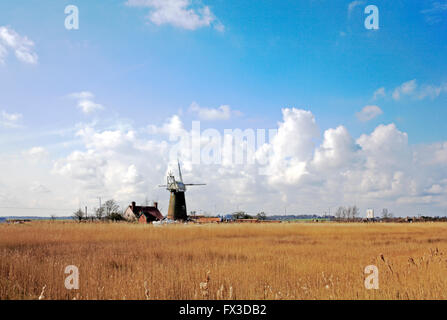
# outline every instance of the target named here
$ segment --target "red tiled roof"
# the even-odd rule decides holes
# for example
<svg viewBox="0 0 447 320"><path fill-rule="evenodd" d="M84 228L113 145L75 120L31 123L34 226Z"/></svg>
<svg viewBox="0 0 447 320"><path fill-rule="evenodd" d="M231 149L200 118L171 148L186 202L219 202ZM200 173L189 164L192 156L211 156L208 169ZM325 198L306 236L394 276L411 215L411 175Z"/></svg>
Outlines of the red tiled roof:
<svg viewBox="0 0 447 320"><path fill-rule="evenodd" d="M133 211L135 215L136 215L139 217L143 214L147 217L157 220L162 220L164 217L161 213L156 207L146 206L135 206ZM131 205L130 208L132 209Z"/></svg>

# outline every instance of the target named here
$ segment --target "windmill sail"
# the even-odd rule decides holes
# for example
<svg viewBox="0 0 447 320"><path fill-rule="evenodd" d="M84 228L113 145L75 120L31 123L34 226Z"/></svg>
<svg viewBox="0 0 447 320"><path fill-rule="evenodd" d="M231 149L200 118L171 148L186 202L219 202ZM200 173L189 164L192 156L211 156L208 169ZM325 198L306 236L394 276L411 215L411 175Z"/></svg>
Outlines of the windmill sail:
<svg viewBox="0 0 447 320"><path fill-rule="evenodd" d="M180 182L184 183L183 182L183 180L181 172L180 162L178 160L178 167Z"/></svg>

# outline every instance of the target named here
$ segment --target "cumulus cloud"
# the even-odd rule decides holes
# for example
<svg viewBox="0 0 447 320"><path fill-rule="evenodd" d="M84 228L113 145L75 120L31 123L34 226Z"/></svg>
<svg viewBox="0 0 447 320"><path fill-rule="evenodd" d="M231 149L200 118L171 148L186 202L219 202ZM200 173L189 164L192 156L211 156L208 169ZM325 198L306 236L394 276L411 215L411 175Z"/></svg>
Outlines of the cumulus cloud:
<svg viewBox="0 0 447 320"><path fill-rule="evenodd" d="M148 18L151 22L157 25L170 24L177 27L189 30L195 30L202 27L210 27L213 23L217 31L223 31L224 27L215 17L208 6L194 6L190 0L127 0L126 5L133 7L145 7L151 9Z"/></svg>
<svg viewBox="0 0 447 320"><path fill-rule="evenodd" d="M6 127L9 128L15 128L20 127L20 121L23 117L23 115L18 113L9 113L3 110L2 110L0 114L0 126Z"/></svg>
<svg viewBox="0 0 447 320"><path fill-rule="evenodd" d="M188 133L184 128L183 122L182 121L178 115L174 115L165 121L165 122L162 126L150 125L148 127L148 133L153 134L159 134L177 136L175 137L187 135Z"/></svg>
<svg viewBox="0 0 447 320"><path fill-rule="evenodd" d="M352 166L356 162L354 159L359 148L359 147L344 126L340 126L334 129L327 129L324 134L324 139L321 145L316 150L311 164L318 170L322 170L327 171L327 169L346 167Z"/></svg>
<svg viewBox="0 0 447 320"><path fill-rule="evenodd" d="M0 63L4 63L9 51L13 51L17 59L25 63L32 64L36 64L38 61L38 57L34 51L34 42L29 39L25 36L22 36L8 26L0 26Z"/></svg>
<svg viewBox="0 0 447 320"><path fill-rule="evenodd" d="M189 110L192 112L197 113L199 119L204 120L229 120L232 116L233 115L240 115L240 112L231 110L230 106L226 105L223 105L217 108L208 108L202 107L195 102L193 102L190 107Z"/></svg>
<svg viewBox="0 0 447 320"><path fill-rule="evenodd" d="M48 152L45 148L41 147L32 147L32 148L23 152L23 155L33 160L40 160L48 156Z"/></svg>
<svg viewBox="0 0 447 320"><path fill-rule="evenodd" d="M84 92L73 93L69 95L70 98L78 100L77 101L77 105L81 110L84 114L88 114L92 113L96 111L102 110L105 108L102 105L95 102L93 100L95 96L90 92L86 91L82 91Z"/></svg>
<svg viewBox="0 0 447 320"><path fill-rule="evenodd" d="M161 183L160 178L165 169L166 159L163 155L166 151L165 143L138 138L135 131L120 129L99 131L92 127L87 126L77 131L77 136L81 138L86 150L76 150L64 158L57 160L53 167L53 173L73 180L77 191L82 194L86 191L91 192L100 192L121 201L130 201L134 199L143 199L146 194L158 184Z"/></svg>
<svg viewBox="0 0 447 320"><path fill-rule="evenodd" d="M438 213L447 203L447 142L419 145L409 145L407 134L398 129L395 124L383 124L355 139L344 125L320 132L315 116L310 111L292 108L282 110L282 118L278 123L275 134L257 145L255 152L251 155L248 144L249 134L243 141L227 140L221 135L222 154L226 154L241 144L247 161L237 162L230 158L219 163L195 163L192 158L191 143L178 144L179 140L166 139L173 132L193 140L194 133L186 128L179 115L170 117L164 124L151 126L151 130L140 130L132 127L100 128L97 124L81 125L73 138L79 139L75 149L54 159L47 158L31 167L27 156L15 161L0 156L0 168L4 174L2 182L8 185L3 188L0 184L0 193L11 199L27 193L26 199L46 199L45 187L52 191L48 201L66 202L75 208L82 199L92 208L98 202L94 197L114 198L124 206L132 201L143 202L146 196L159 201L164 214L169 200L169 192L157 186L164 183L169 169L176 171L175 165L177 154L172 153L173 148L178 148L182 164L184 181L191 183L207 183L205 187L187 189L188 210L201 209L212 213L215 205L219 213L230 213L238 208L253 213L264 211L270 213L284 212L284 206L291 213L321 213L337 206L357 204L362 210L387 207L397 215L410 215L419 213L424 209L427 214ZM23 168L31 168L21 183L10 163L19 164ZM212 139L200 139L202 152L212 143ZM29 150L29 154L46 153L37 147ZM46 166L52 166L51 174L45 171ZM29 181L38 181L30 188ZM43 178L45 188L39 187ZM248 161L250 155L257 161ZM322 133L323 140L318 142Z"/></svg>
<svg viewBox="0 0 447 320"><path fill-rule="evenodd" d="M413 79L402 84L394 90L392 96L394 100L399 100L402 96L409 95L413 94L415 91L417 87L417 83L415 79Z"/></svg>
<svg viewBox="0 0 447 320"><path fill-rule="evenodd" d="M375 105L370 105L372 106L365 106L361 111L356 114L357 117L360 121L365 122L372 120L377 117L384 113L383 112L380 107L379 107Z"/></svg>

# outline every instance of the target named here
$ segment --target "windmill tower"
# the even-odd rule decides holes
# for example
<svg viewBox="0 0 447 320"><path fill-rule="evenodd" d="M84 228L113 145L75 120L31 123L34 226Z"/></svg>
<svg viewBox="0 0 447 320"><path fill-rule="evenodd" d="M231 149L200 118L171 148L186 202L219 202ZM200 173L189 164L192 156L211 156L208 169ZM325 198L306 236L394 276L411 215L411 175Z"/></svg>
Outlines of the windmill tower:
<svg viewBox="0 0 447 320"><path fill-rule="evenodd" d="M174 175L170 172L168 173L166 185L160 185L160 187L166 187L169 192L170 190L170 197L168 213L168 219L175 220L187 220L187 213L185 195L186 190L186 186L200 186L206 184L184 184L181 172L180 164L178 161L179 180L176 180Z"/></svg>

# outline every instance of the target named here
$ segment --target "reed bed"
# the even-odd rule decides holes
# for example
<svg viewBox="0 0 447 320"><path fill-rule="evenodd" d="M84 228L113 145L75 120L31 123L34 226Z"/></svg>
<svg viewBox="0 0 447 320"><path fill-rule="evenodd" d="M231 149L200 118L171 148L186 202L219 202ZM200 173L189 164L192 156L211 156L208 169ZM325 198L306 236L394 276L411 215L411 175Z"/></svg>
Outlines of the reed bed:
<svg viewBox="0 0 447 320"><path fill-rule="evenodd" d="M159 226L118 223L100 223L82 224L67 222L33 222L25 225L0 225L0 299L37 299L44 300L89 299L142 299L146 300L167 299L269 299L447 299L447 223L383 224L356 224L320 223L173 225ZM66 290L64 283L67 275L63 272L68 264L79 267L79 290ZM369 265L376 265L379 270L379 290L366 290L364 268Z"/></svg>

